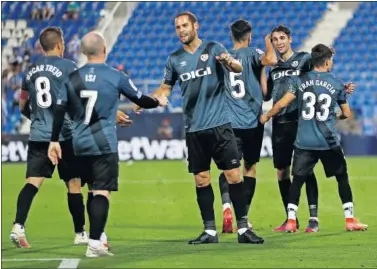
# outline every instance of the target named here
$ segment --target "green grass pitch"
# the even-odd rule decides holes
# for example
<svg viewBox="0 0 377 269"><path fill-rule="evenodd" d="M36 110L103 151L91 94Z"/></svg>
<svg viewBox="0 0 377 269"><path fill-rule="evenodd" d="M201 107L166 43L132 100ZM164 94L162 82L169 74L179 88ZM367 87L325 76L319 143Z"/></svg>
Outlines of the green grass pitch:
<svg viewBox="0 0 377 269"><path fill-rule="evenodd" d="M106 231L115 256L96 259L84 258L86 246L73 246L73 226L67 205L65 185L55 177L45 182L35 199L26 225L26 229L31 249L15 249L8 239L14 216L17 196L24 183L25 164L3 164L2 174L2 268L57 268L61 261L37 259L59 258L80 259L78 268L242 268L298 268L346 268L377 267L377 194L377 158L366 157L364 158L347 158L355 205L355 216L369 224L369 230L365 232L345 232L344 218L335 178L326 179L323 172L322 165L318 164L316 170L319 183L319 208L320 232L315 234L304 234L304 226L297 234L273 233L272 228L280 224L284 219L284 212L271 159L262 159L258 166L257 188L249 216L257 233L265 238L265 245L241 245L236 242L236 234L220 235L220 244L193 246L187 244L188 240L198 236L202 229L200 214L196 203L194 183L191 175L187 173L186 163L181 161L171 162L166 161L150 162L120 163L120 191L112 195L108 222ZM221 232L222 212L218 184L219 171L214 168L212 174L215 195L217 229ZM299 216L302 226L306 225L308 210L305 192L303 188L299 210ZM26 259L19 261L8 261L11 259Z"/></svg>

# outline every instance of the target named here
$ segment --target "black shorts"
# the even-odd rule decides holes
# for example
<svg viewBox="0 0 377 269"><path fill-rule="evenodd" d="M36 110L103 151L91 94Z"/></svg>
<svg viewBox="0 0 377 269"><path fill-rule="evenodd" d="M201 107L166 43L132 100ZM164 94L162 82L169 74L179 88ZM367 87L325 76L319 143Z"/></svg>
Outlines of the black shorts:
<svg viewBox="0 0 377 269"><path fill-rule="evenodd" d="M49 142L28 141L27 165L26 178L33 177L38 177L51 178L53 174L55 167L52 163L48 157L48 152ZM60 143L62 152L62 158L57 165L60 179L61 179L67 182L71 179L75 178L79 178L78 165L76 158L74 154L72 140L61 141Z"/></svg>
<svg viewBox="0 0 377 269"><path fill-rule="evenodd" d="M292 157L294 149L294 143L296 138L298 122L293 120L292 122L282 123L273 123L272 132L272 139L273 157L274 167L277 169L283 169L288 167L291 165Z"/></svg>
<svg viewBox="0 0 377 269"><path fill-rule="evenodd" d="M264 125L260 123L256 128L246 129L233 129L236 139L238 150L238 154L240 159L244 159L247 164L251 166L259 162L263 139L264 131Z"/></svg>
<svg viewBox="0 0 377 269"><path fill-rule="evenodd" d="M236 140L230 123L224 125L200 131L189 133L186 134L186 143L188 150L188 168L190 173L197 174L201 172L210 170L211 161L212 157L219 170L230 170L240 166Z"/></svg>
<svg viewBox="0 0 377 269"><path fill-rule="evenodd" d="M79 168L81 180L86 183L87 183L90 190L97 190L118 191L119 164L118 153L111 153L109 154L100 155L92 156L77 156L80 164L80 168Z"/></svg>
<svg viewBox="0 0 377 269"><path fill-rule="evenodd" d="M313 170L318 160L321 160L323 166L325 171L326 177L330 177L347 173L347 166L346 162L342 148L340 146L327 150L307 150L296 148L294 153L292 174L295 176L306 176L314 174Z"/></svg>

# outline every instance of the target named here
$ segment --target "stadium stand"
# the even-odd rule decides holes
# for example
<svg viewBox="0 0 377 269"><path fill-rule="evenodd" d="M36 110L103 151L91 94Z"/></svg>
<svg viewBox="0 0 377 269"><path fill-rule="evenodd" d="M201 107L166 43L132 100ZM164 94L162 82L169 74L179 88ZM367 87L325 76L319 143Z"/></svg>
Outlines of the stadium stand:
<svg viewBox="0 0 377 269"><path fill-rule="evenodd" d="M377 27L375 21L377 14L377 2L365 2L360 4L353 17L348 23L334 43L334 47L336 51L334 71L339 77L345 81L353 81L357 86L357 94L349 98L353 110L357 112L357 116L362 123L363 129L363 133L367 135L376 135L377 115L377 87L375 82L377 81L377 56L377 45L374 38L377 34Z"/></svg>
<svg viewBox="0 0 377 269"><path fill-rule="evenodd" d="M227 47L231 47L231 41L229 35L229 24L236 19L243 18L250 20L253 24L253 46L264 48L263 38L276 24L284 23L293 30L293 48L297 50L314 28L317 22L326 10L327 2L306 2L304 6L299 2L140 2L119 37L108 57L108 63L115 67L122 65L139 87L147 92L153 91L161 80L167 56L181 45L176 37L173 21L174 16L179 12L186 10L193 11L197 16L201 26L200 35L203 39L221 42ZM334 73L345 81L354 81L357 85L357 94L349 99L356 116L362 127L362 133L369 135L376 135L377 115L377 93L373 81L377 80L376 63L377 46L373 38L377 32L377 28L373 19L377 14L377 2L365 2L360 4L353 17L335 41L336 55ZM14 49L21 45L24 34L28 34L30 38L29 42L34 46L36 37L41 29L49 25L59 25L64 29L66 42L70 40L74 34L81 35L96 26L100 17L100 11L104 8L105 2L79 2L79 15L77 20L61 20L70 2L53 3L55 15L51 20L30 20L34 3L24 2L2 2L2 48L3 62L13 55ZM15 133L17 124L20 120L20 115L17 108L12 109L14 95L6 94L7 111L6 124L2 126L2 130L7 133ZM180 91L176 90L172 93L171 102L168 112L180 111L181 103ZM31 61L38 56L32 55Z"/></svg>
<svg viewBox="0 0 377 269"><path fill-rule="evenodd" d="M2 37L1 41L2 47L2 65L6 67L8 60L14 61L15 53L18 57L24 57L18 52L26 33L30 38L29 43L34 50L38 35L42 29L48 26L59 26L64 30L66 43L68 43L75 34L81 36L88 31L95 28L100 17L100 11L104 8L105 2L78 2L79 15L77 20L69 19L63 20L62 18L69 6L70 2L54 2L50 3L55 10L55 15L49 20L31 20L34 2L2 2ZM9 89L6 79L2 80L2 93L2 97L6 99L8 116L2 125L3 132L8 133L16 133L19 126L21 117L17 106L13 107L13 100L17 98L17 93L14 97L14 90ZM38 53L31 53L31 63L39 56Z"/></svg>

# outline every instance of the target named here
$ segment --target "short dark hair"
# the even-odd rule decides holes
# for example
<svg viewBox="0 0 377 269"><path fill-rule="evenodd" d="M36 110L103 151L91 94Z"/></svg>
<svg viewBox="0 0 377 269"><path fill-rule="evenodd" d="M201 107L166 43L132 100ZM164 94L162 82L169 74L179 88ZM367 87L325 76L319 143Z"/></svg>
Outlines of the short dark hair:
<svg viewBox="0 0 377 269"><path fill-rule="evenodd" d="M188 16L189 19L192 24L193 24L198 22L197 18L192 12L186 11L184 12L182 12L176 15L175 19L177 19L179 17L184 16Z"/></svg>
<svg viewBox="0 0 377 269"><path fill-rule="evenodd" d="M247 35L251 33L252 29L251 23L246 20L241 19L232 23L230 27L231 29L232 38L236 41L240 42L245 40Z"/></svg>
<svg viewBox="0 0 377 269"><path fill-rule="evenodd" d="M327 60L331 59L334 53L333 49L323 44L317 44L317 45L313 47L311 51L312 61L313 66L317 67L322 66L324 65Z"/></svg>
<svg viewBox="0 0 377 269"><path fill-rule="evenodd" d="M39 41L42 47L45 52L53 50L56 46L57 44L63 40L63 32L61 28L59 27L47 27L41 31L41 33L39 37Z"/></svg>
<svg viewBox="0 0 377 269"><path fill-rule="evenodd" d="M282 24L279 25L274 28L273 29L271 33L272 35L275 32L281 32L285 33L289 38L291 36L291 32L289 28Z"/></svg>

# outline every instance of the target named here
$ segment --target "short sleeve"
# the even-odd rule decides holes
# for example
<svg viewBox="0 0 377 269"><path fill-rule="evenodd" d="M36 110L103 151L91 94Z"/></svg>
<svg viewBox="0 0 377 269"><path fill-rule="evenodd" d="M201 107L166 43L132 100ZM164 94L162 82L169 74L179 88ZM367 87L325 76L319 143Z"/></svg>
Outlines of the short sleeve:
<svg viewBox="0 0 377 269"><path fill-rule="evenodd" d="M216 42L215 43L212 49L212 53L214 56L218 56L222 54L223 53L228 53L227 49L221 44Z"/></svg>
<svg viewBox="0 0 377 269"><path fill-rule="evenodd" d="M78 69L78 67L75 63L71 61L69 66L68 67L67 71L68 73L69 74Z"/></svg>
<svg viewBox="0 0 377 269"><path fill-rule="evenodd" d="M288 86L289 84L287 92L289 92L295 95L297 95L298 89L298 85L297 78L295 77L289 77L288 82Z"/></svg>
<svg viewBox="0 0 377 269"><path fill-rule="evenodd" d="M120 76L118 87L119 92L123 95L130 99L140 99L143 94L137 88L132 81L125 73L121 72L119 72Z"/></svg>
<svg viewBox="0 0 377 269"><path fill-rule="evenodd" d="M348 103L347 102L347 96L344 85L341 82L339 86L340 89L338 93L337 99L337 103L340 105Z"/></svg>
<svg viewBox="0 0 377 269"><path fill-rule="evenodd" d="M301 61L302 61L302 67L301 71L306 72L308 72L312 70L313 68L312 63L312 59L311 54L307 53L305 53Z"/></svg>
<svg viewBox="0 0 377 269"><path fill-rule="evenodd" d="M170 55L167 60L164 72L163 83L172 86L174 86L178 78L177 74L174 68L171 57Z"/></svg>
<svg viewBox="0 0 377 269"><path fill-rule="evenodd" d="M262 65L262 60L261 62L262 57L265 53L265 52L258 48L256 48L253 54L253 61L256 65L257 67L261 67Z"/></svg>
<svg viewBox="0 0 377 269"><path fill-rule="evenodd" d="M57 105L66 105L68 102L68 92L70 85L70 83L68 79L66 79L64 83L63 83L61 88L59 89L57 101Z"/></svg>

